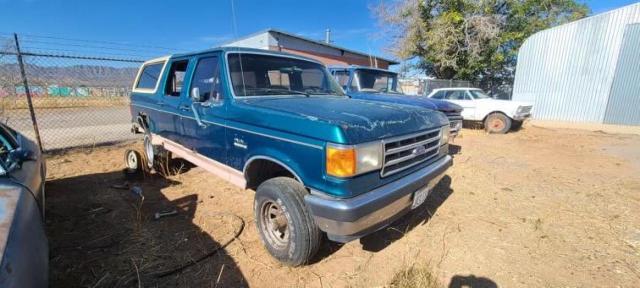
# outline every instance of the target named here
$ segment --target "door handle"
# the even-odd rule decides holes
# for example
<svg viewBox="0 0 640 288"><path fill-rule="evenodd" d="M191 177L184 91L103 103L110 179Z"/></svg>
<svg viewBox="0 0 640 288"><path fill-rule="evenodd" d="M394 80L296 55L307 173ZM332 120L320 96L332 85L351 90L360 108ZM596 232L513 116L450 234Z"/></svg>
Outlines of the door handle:
<svg viewBox="0 0 640 288"><path fill-rule="evenodd" d="M179 108L181 111L185 111L186 112L191 111L191 107L187 105L180 105Z"/></svg>
<svg viewBox="0 0 640 288"><path fill-rule="evenodd" d="M157 104L159 106L163 106L166 104L162 101L158 101Z"/></svg>

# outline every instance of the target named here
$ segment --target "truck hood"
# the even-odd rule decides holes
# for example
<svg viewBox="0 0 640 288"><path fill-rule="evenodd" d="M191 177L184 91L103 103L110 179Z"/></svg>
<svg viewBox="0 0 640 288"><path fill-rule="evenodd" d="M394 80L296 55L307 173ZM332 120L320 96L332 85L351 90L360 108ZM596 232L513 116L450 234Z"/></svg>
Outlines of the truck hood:
<svg viewBox="0 0 640 288"><path fill-rule="evenodd" d="M464 109L457 104L449 102L425 97L406 95L401 94L379 93L352 92L347 94L354 99L367 100L401 104L418 106L444 112L460 112Z"/></svg>
<svg viewBox="0 0 640 288"><path fill-rule="evenodd" d="M250 113L251 117L244 116L242 122L331 142L345 144L355 144L407 134L442 126L449 123L443 114L418 107L352 99L345 97L322 96L322 97L313 96L311 97L276 97L235 100L239 106L249 110L263 110Z"/></svg>

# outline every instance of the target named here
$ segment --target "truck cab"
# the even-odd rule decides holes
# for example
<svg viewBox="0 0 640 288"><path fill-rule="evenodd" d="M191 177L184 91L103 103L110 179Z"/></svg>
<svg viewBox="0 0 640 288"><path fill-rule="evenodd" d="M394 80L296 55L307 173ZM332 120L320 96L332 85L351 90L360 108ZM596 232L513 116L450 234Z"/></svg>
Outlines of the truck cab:
<svg viewBox="0 0 640 288"><path fill-rule="evenodd" d="M295 266L307 263L317 251L324 233L333 241L348 242L384 227L399 217L422 204L428 194L452 164L452 159L448 154L449 122L442 113L423 108L347 98L323 64L308 58L279 52L233 47L224 47L197 52L172 55L147 61L140 68L131 93L132 131L144 134L145 155L151 166L160 155L171 154L189 161L243 189L255 190L254 212L257 229L265 246L272 256L286 264Z"/></svg>
<svg viewBox="0 0 640 288"><path fill-rule="evenodd" d="M462 118L461 114L463 110L461 106L444 101L415 96L404 95L399 87L398 74L388 70L355 65L353 66L333 66L328 68L332 75L350 98L357 99L418 106L442 112L446 115L450 122L451 136L456 137L462 127Z"/></svg>

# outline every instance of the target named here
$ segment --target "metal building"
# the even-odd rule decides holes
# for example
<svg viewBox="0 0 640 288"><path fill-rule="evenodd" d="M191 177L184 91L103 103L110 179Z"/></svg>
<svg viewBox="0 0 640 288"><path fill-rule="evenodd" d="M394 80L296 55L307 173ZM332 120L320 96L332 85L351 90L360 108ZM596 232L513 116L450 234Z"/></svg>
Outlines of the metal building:
<svg viewBox="0 0 640 288"><path fill-rule="evenodd" d="M512 100L534 102L533 114L535 119L629 125L640 125L640 2L625 7L539 32L526 40L519 52Z"/></svg>

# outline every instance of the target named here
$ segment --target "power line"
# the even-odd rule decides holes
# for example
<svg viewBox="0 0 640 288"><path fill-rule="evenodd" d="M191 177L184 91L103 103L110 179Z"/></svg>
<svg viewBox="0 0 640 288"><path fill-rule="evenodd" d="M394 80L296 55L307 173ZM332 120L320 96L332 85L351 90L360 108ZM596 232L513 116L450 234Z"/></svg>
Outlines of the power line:
<svg viewBox="0 0 640 288"><path fill-rule="evenodd" d="M43 35L31 34L18 34L21 36L25 36L34 38L51 39L69 41L85 43L97 43L128 47L132 46L142 48L148 48L168 50L180 51L184 51L186 50L174 47L167 47L151 45L137 44L99 40L92 40L73 38L69 38L54 36ZM8 35L12 35L12 33L0 32L0 34Z"/></svg>

